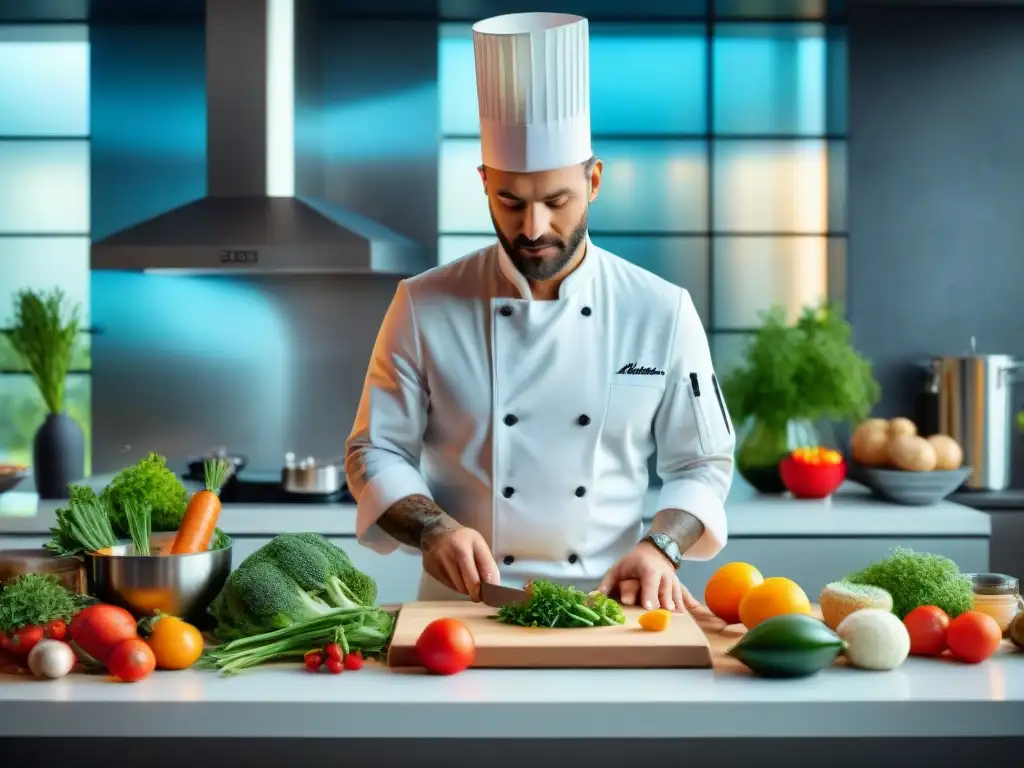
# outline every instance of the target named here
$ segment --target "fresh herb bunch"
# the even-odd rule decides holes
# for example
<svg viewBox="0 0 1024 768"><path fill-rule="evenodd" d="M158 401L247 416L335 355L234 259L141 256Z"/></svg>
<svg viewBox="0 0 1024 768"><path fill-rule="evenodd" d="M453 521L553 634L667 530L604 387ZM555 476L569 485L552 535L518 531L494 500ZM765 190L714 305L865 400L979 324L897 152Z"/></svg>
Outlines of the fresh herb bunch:
<svg viewBox="0 0 1024 768"><path fill-rule="evenodd" d="M500 607L495 618L500 622L519 626L557 628L608 626L625 623L625 615L620 605L614 600L599 592L585 593L572 587L559 585L545 580L531 582L529 590L530 600L521 604L512 604Z"/></svg>
<svg viewBox="0 0 1024 768"><path fill-rule="evenodd" d="M0 592L0 632L10 633L26 626L42 626L54 620L59 619L69 622L77 612L89 602L87 598L75 595L62 586L57 578L51 574L26 574L13 578Z"/></svg>
<svg viewBox="0 0 1024 768"><path fill-rule="evenodd" d="M935 605L953 618L973 608L973 590L970 578L962 574L955 562L944 556L928 553L920 553L907 548L895 547L888 556L847 577L846 581L856 584L878 587L887 591L893 599L893 613L902 619L913 609L922 605Z"/></svg>
<svg viewBox="0 0 1024 768"><path fill-rule="evenodd" d="M49 413L59 414L64 412L66 378L80 330L80 309L78 305L66 306L66 296L60 288L49 292L22 290L16 293L14 299L15 314L12 327L2 331L12 348L23 360L39 391Z"/></svg>
<svg viewBox="0 0 1024 768"><path fill-rule="evenodd" d="M819 306L805 308L795 324L788 324L784 307L775 307L763 314L763 324L746 347L744 363L723 379L723 390L736 423L753 418L776 430L783 429L790 420L816 421L821 419L844 420L856 423L867 417L880 396L880 387L874 376L870 362L857 353L852 344L852 328L843 318L840 308L835 303L825 302Z"/></svg>

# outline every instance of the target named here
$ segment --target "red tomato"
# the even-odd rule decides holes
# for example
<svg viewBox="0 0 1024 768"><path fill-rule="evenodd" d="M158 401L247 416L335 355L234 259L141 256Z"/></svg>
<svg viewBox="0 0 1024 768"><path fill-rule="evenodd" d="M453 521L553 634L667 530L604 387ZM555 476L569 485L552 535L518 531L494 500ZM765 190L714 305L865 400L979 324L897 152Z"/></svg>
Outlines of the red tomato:
<svg viewBox="0 0 1024 768"><path fill-rule="evenodd" d="M139 637L133 637L125 640L116 646L109 655L107 662L107 666L112 675L125 682L135 682L143 679L154 671L156 664L155 655L147 643Z"/></svg>
<svg viewBox="0 0 1024 768"><path fill-rule="evenodd" d="M1000 645L1002 638L1002 632L997 621L987 614L975 611L968 611L950 622L947 632L947 644L953 656L966 663L978 663L990 657Z"/></svg>
<svg viewBox="0 0 1024 768"><path fill-rule="evenodd" d="M946 636L950 621L949 616L937 606L919 606L907 614L903 621L908 631L910 638L910 654L921 656L937 656L943 653L947 646Z"/></svg>
<svg viewBox="0 0 1024 768"><path fill-rule="evenodd" d="M3 648L15 657L26 657L33 647L44 638L44 630L41 626L29 625L5 634Z"/></svg>
<svg viewBox="0 0 1024 768"><path fill-rule="evenodd" d="M431 622L422 632L416 643L416 649L422 664L428 671L435 674L448 675L463 671L472 665L476 656L475 640L467 627L456 619L442 618Z"/></svg>
<svg viewBox="0 0 1024 768"><path fill-rule="evenodd" d="M61 619L55 619L46 624L44 628L44 634L46 638L51 639L59 640L63 641L66 637L67 627L65 622Z"/></svg>
<svg viewBox="0 0 1024 768"><path fill-rule="evenodd" d="M126 640L137 637L137 626L134 617L125 609L111 605L99 604L87 607L78 613L72 620L70 627L71 639L78 648L93 659L105 664L114 648Z"/></svg>

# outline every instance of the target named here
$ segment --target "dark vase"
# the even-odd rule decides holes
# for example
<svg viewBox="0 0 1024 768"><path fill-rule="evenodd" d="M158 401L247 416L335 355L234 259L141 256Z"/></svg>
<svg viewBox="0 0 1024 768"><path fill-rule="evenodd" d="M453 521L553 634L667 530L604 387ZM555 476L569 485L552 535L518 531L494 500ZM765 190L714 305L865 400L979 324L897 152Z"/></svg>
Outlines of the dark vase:
<svg viewBox="0 0 1024 768"><path fill-rule="evenodd" d="M67 414L49 413L35 435L33 446L33 465L32 470L37 493L41 499L65 499L69 496L68 485L81 480L84 474L84 434L79 424Z"/></svg>

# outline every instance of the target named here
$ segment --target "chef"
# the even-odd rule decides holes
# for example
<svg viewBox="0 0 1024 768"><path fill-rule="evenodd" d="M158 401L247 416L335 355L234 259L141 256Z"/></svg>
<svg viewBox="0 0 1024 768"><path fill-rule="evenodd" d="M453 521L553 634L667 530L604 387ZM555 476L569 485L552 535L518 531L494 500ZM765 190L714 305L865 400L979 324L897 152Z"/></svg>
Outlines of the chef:
<svg viewBox="0 0 1024 768"><path fill-rule="evenodd" d="M423 555L420 600L480 599L480 581L519 586L537 578L603 591L627 603L680 611L697 605L676 574L684 560L711 560L728 540L724 503L732 482L734 434L701 323L689 293L599 247L588 238L588 209L599 193L603 170L591 147L587 19L562 13L521 13L486 19L473 27L482 151L479 173L497 237L493 245L399 283L376 340L346 455L347 480L358 503L358 541L381 554L400 548ZM661 484L654 509L650 508L648 460L654 453ZM645 531L644 511L657 513Z"/></svg>

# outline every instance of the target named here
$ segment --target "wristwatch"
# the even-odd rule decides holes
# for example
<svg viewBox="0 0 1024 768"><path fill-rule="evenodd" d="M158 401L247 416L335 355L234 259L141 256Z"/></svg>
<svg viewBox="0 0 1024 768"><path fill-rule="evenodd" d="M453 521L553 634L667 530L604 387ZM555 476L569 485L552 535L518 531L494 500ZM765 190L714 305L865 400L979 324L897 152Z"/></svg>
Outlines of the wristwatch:
<svg viewBox="0 0 1024 768"><path fill-rule="evenodd" d="M681 566L683 559L678 545L672 537L662 533L649 533L642 539L648 541L658 548L672 564L676 570Z"/></svg>

